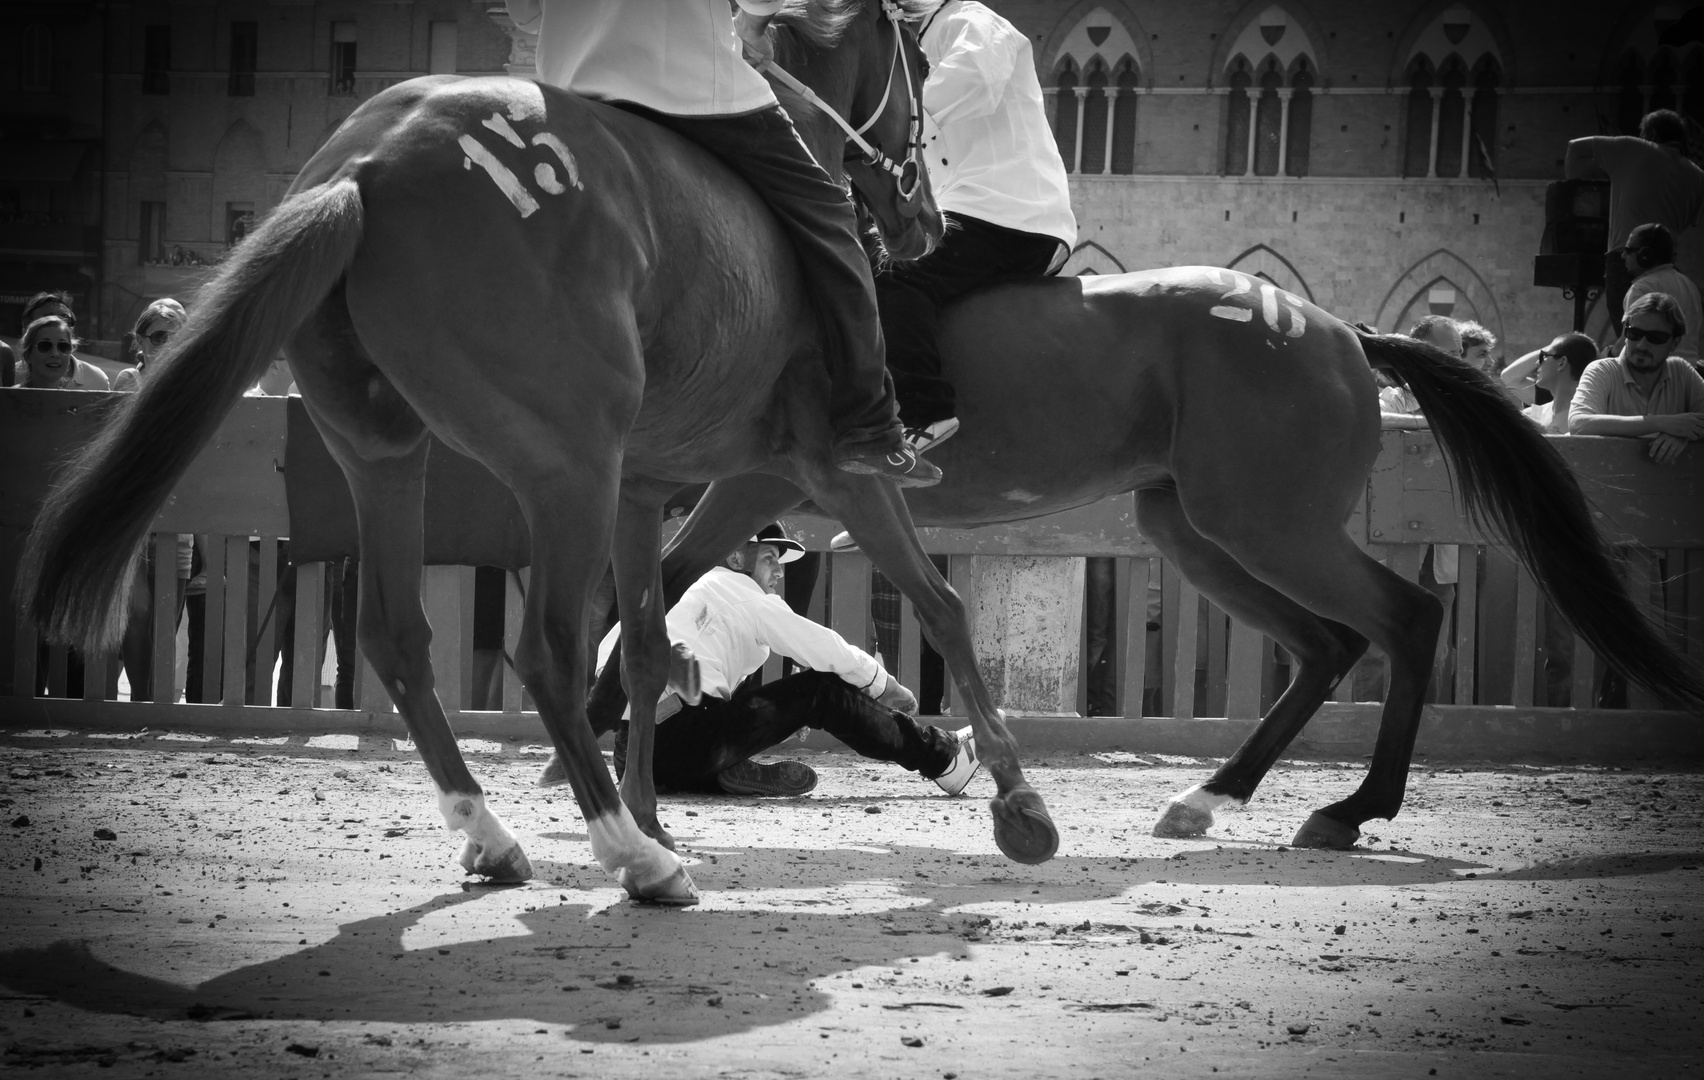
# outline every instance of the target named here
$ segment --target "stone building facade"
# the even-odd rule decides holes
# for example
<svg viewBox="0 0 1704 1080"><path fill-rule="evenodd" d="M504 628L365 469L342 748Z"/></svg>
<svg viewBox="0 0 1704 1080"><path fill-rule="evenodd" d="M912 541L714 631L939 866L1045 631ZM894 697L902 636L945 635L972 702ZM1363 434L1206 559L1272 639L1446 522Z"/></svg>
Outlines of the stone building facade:
<svg viewBox="0 0 1704 1080"><path fill-rule="evenodd" d="M998 0L995 5L1029 35L1071 181L1082 238L1067 270L1098 273L1191 263L1240 266L1346 317L1400 330L1429 310L1484 322L1515 356L1568 326L1572 308L1557 291L1531 286L1547 182L1558 178L1569 138L1625 131L1648 107L1671 106L1704 120L1704 44L1685 41L1704 10L1672 3L1595 4L1533 0ZM530 71L531 44L490 0L138 0L100 4L42 2L6 4L0 23L0 125L0 305L50 279L80 283L106 337L116 336L152 297L187 296L221 254L278 201L305 160L364 98L403 79L434 72L486 75ZM1704 245L1684 243L1683 266L1704 272ZM17 330L0 306L0 332Z"/></svg>

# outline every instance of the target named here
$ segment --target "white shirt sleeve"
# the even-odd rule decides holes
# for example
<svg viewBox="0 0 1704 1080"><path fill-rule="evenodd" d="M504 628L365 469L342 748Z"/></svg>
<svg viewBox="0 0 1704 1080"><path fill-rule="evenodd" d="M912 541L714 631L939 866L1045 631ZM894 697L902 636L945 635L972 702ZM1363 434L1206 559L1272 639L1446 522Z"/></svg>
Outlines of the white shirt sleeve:
<svg viewBox="0 0 1704 1080"><path fill-rule="evenodd" d="M923 90L924 107L937 125L991 115L999 105L1015 67L1020 45L1011 26L977 17L971 12L953 12L941 30L945 37L939 59L931 62L929 75Z"/></svg>
<svg viewBox="0 0 1704 1080"><path fill-rule="evenodd" d="M795 614L779 596L768 595L750 603L749 610L767 647L812 670L835 673L844 681L874 698L886 688L887 676L881 665L867 653L851 645L835 631Z"/></svg>

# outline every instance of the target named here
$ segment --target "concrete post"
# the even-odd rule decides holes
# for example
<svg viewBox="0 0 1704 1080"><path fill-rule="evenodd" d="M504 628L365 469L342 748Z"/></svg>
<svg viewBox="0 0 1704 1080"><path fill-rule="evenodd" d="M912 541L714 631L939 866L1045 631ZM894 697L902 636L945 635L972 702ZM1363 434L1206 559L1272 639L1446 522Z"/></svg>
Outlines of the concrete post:
<svg viewBox="0 0 1704 1080"><path fill-rule="evenodd" d="M1082 558L1011 556L979 556L971 558L970 621L979 668L997 705L1012 714L1076 715L1085 566Z"/></svg>

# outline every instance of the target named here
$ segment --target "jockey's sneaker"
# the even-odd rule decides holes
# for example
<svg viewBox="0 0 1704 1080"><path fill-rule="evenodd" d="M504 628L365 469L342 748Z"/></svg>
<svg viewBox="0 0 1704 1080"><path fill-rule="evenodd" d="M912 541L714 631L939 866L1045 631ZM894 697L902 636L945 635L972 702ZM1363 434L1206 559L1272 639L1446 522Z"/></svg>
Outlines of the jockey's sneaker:
<svg viewBox="0 0 1704 1080"><path fill-rule="evenodd" d="M939 483L942 477L940 470L933 465L921 459L911 447L902 442L895 448L887 451L875 448L837 451L835 464L840 470L857 474L876 475L903 488L932 486Z"/></svg>
<svg viewBox="0 0 1704 1080"><path fill-rule="evenodd" d="M843 531L836 534L830 541L831 552L840 553L855 552L859 550L857 543L852 539L849 532Z"/></svg>
<svg viewBox="0 0 1704 1080"><path fill-rule="evenodd" d="M960 425L956 417L950 417L929 424L905 429L904 438L907 445L919 455L927 453L956 433Z"/></svg>
<svg viewBox="0 0 1704 1080"><path fill-rule="evenodd" d="M967 726L953 733L957 740L958 748L953 762L946 772L935 778L934 782L947 794L955 796L961 794L980 767L975 746L973 727Z"/></svg>
<svg viewBox="0 0 1704 1080"><path fill-rule="evenodd" d="M716 778L718 786L727 794L758 796L800 796L814 789L818 777L813 769L801 762L786 760L770 763L760 763L747 759L720 772Z"/></svg>

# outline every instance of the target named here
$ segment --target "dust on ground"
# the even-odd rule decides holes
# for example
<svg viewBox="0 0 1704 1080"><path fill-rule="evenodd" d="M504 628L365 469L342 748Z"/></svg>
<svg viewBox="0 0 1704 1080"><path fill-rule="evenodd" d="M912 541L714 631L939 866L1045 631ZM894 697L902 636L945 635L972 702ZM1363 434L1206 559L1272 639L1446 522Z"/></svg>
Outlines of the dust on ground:
<svg viewBox="0 0 1704 1080"><path fill-rule="evenodd" d="M1223 813L1210 838L1172 842L1147 835L1162 801L1208 775L1214 763L1134 754L1052 755L1026 768L1062 831L1059 857L1039 868L1006 862L990 839L986 775L956 800L904 771L837 753L799 752L822 776L811 796L788 800L665 796L663 813L705 897L688 911L633 906L594 863L571 793L531 786L545 759L533 748L492 744L471 759L495 809L521 837L538 877L522 887L490 887L463 878L419 759L404 751L207 742L0 738L1 887L10 928L0 959L0 1063L41 1075L331 1077L371 1076L831 1077L1414 1076L1693 1076L1704 1072L1704 935L1700 935L1704 779L1695 773L1511 767L1416 769L1402 816L1372 825L1354 853L1289 850L1285 843L1311 810L1347 795L1364 764L1280 765L1246 811Z"/></svg>

